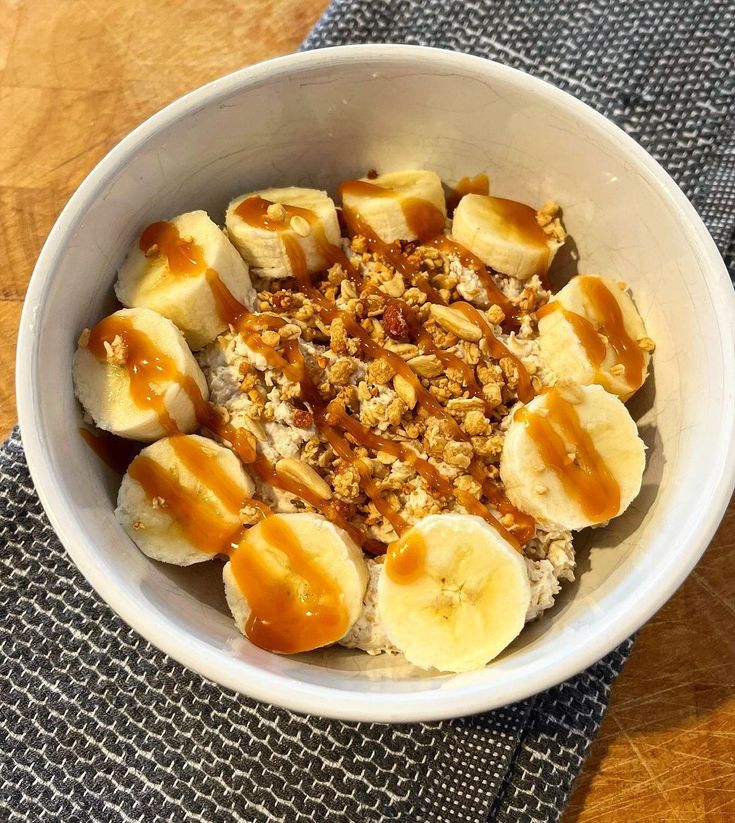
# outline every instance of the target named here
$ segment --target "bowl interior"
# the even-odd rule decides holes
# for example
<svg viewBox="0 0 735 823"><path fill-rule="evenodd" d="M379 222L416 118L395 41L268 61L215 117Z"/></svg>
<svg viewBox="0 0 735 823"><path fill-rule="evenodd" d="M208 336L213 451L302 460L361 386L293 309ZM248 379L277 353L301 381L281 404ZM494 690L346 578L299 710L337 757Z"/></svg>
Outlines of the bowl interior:
<svg viewBox="0 0 735 823"><path fill-rule="evenodd" d="M272 702L337 716L406 719L442 716L497 706L564 678L600 656L648 617L696 560L719 497L732 434L732 324L723 330L722 277L713 245L681 195L647 157L610 124L547 85L486 61L428 50L359 48L292 56L219 81L176 104L125 140L85 183L53 231L34 278L22 333L21 420L34 476L55 526L77 563L112 606L154 643L213 679ZM141 226L195 208L204 208L220 224L229 198L246 191L272 185L313 185L334 191L340 179L362 175L370 166L382 170L427 166L449 181L487 170L494 193L539 205L550 197L560 202L584 272L599 273L627 281L656 346L652 377L631 404L649 451L642 493L626 514L606 528L587 531L577 539L579 574L551 612L526 630L515 644L486 670L456 677L426 675L400 660L332 649L296 658L271 655L253 647L238 634L224 604L219 565L174 569L147 560L118 527L112 512L119 479L106 470L76 433L82 419L72 391L71 360L77 334L108 311L116 269Z"/></svg>

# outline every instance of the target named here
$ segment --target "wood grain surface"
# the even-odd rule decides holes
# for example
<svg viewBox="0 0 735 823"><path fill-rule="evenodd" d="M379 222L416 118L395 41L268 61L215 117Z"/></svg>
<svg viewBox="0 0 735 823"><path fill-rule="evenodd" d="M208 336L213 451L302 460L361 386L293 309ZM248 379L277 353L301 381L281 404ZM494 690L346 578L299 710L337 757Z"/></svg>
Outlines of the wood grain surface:
<svg viewBox="0 0 735 823"><path fill-rule="evenodd" d="M240 67L295 49L326 5L326 0L222 0L214 5L197 0L0 0L0 361L0 435L6 436L14 422L13 367L16 332L27 282L39 249L64 203L92 167L119 140L146 117L186 91ZM735 821L735 509L733 505L701 563L676 595L640 633L632 657L614 688L610 708L575 788L563 823L674 823Z"/></svg>

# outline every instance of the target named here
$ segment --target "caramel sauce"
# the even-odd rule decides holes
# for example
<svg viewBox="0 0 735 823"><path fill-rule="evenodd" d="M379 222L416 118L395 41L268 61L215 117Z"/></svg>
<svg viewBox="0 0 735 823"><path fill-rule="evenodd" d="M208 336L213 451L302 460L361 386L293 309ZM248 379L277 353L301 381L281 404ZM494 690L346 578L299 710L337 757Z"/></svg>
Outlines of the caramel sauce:
<svg viewBox="0 0 735 823"><path fill-rule="evenodd" d="M158 223L148 227L141 238L141 248L149 253L153 246L168 257L171 273L190 277L204 270L221 318L242 333L248 345L302 387L302 396L313 406L316 423L337 454L359 469L364 490L399 535L407 529L406 522L389 504L346 438L337 431L337 426L350 435L356 444L387 452L413 466L432 492L446 496L454 493L467 510L486 519L517 547L517 539L478 501L467 493L454 489L432 464L421 458L411 449L367 430L343 410L326 409L308 374L296 341L284 341L284 357L261 341L257 330L280 327L285 321L268 315L252 315L234 297L215 271L206 267L200 248L192 241L183 240L172 223ZM199 423L226 441L268 483L297 495L344 529L368 552L385 550L346 520L333 502L320 499L300 483L279 477L270 463L256 452L247 433L226 423L212 406L204 401L194 381L177 373L174 362L151 349L151 341L134 340L131 372L142 388L137 399L148 407L160 402L159 414L169 417L160 399L150 391L149 372L182 382L196 409ZM378 345L353 317L326 304L321 294L311 287L302 247L295 241L284 244L299 285L318 304L321 318L330 323L338 315L369 357L384 357L416 390L419 403L427 413L450 420L461 435L456 422L424 387L411 368L398 356ZM205 551L226 552L234 536L210 526L200 499L188 506L191 496L149 465L154 461L141 460L134 471L147 482L147 493L170 500L174 518L182 517L182 528L201 532ZM380 249L397 270L416 276L416 284L435 302L442 302L440 296L402 251L399 244L383 244L359 220L359 216L346 214L347 223ZM401 203L408 222L420 239L429 239L443 229L444 217L432 204L409 200ZM317 246L329 264L340 263L353 279L360 279L340 249L328 243L314 214L308 210L285 205L287 215L300 215L310 223ZM459 369L471 394L481 393L470 368L459 358L437 348L426 331L418 330L416 339L422 351L435 353L445 366ZM268 230L283 231L285 224L271 220L266 211L271 202L255 197L242 202L236 211L243 220ZM513 509L497 487L486 479L482 490L501 513ZM507 309L508 304L479 261L472 261L476 271L485 273L489 299ZM200 458L185 446L183 459L197 475L205 470ZM210 479L232 507L238 502L224 489L225 478L215 473ZM434 237L433 245L446 249L451 243L455 254L462 249L447 238ZM172 433L177 430L170 418L165 430ZM513 356L492 336L502 351L502 356ZM106 335L114 331L109 343L120 330L106 328ZM130 362L130 340L124 337ZM381 196L395 196L383 188Z"/></svg>
<svg viewBox="0 0 735 823"><path fill-rule="evenodd" d="M582 290L590 304L601 333L607 337L616 355L618 363L623 365L628 384L637 388L643 381L645 365L644 355L636 341L631 338L626 329L621 309L617 301L606 286L598 277L582 276L580 280Z"/></svg>
<svg viewBox="0 0 735 823"><path fill-rule="evenodd" d="M484 495L490 504L495 509L503 516L508 515L513 518L513 532L508 531L499 521L491 522L516 549L520 551L520 545L528 543L536 534L536 522L532 517L514 506L494 482L489 478L486 467L474 460L470 467L470 474L480 484ZM472 508L472 503L463 503L468 510ZM483 515L477 510L470 513ZM462 493L470 498L467 492ZM476 499L471 498L476 505Z"/></svg>
<svg viewBox="0 0 735 823"><path fill-rule="evenodd" d="M120 437L104 431L97 434L80 427L79 432L86 443L107 466L119 474L123 475L131 462L143 447L143 444Z"/></svg>
<svg viewBox="0 0 735 823"><path fill-rule="evenodd" d="M546 395L545 415L523 408L516 412L515 419L525 424L528 434L534 442L545 465L552 469L560 480L568 495L577 501L585 515L596 524L610 519L618 513L620 505L620 487L597 450L589 434L582 428L574 405L565 400L557 389L551 389ZM573 449L574 457L568 452Z"/></svg>
<svg viewBox="0 0 735 823"><path fill-rule="evenodd" d="M349 227L351 218L360 217L354 211L344 206L344 198L351 195L357 197L380 198L398 200L409 228L421 242L442 232L445 224L445 218L441 211L429 201L419 198L401 196L399 192L362 180L349 180L342 183L339 188L339 193L343 203L343 210Z"/></svg>
<svg viewBox="0 0 735 823"><path fill-rule="evenodd" d="M248 498L239 493L231 477L224 469L214 455L210 452L198 441L186 435L178 435L170 438L169 443L178 459L200 482L216 496L223 506L231 513L237 515Z"/></svg>
<svg viewBox="0 0 735 823"><path fill-rule="evenodd" d="M453 303L451 307L463 313L468 320L481 329L490 354L494 359L510 358L516 367L518 374L517 394L520 400L526 404L535 394L528 372L520 359L510 352L504 344L495 337L490 324L482 312L470 304L462 301Z"/></svg>
<svg viewBox="0 0 735 823"><path fill-rule="evenodd" d="M430 245L445 253L453 254L465 268L473 270L482 284L490 304L496 304L503 310L506 319L503 324L518 325L518 319L519 307L513 305L495 283L483 262L465 247L445 235L440 235L428 241L425 245Z"/></svg>
<svg viewBox="0 0 735 823"><path fill-rule="evenodd" d="M422 535L413 529L401 539L391 544L388 548L385 563L385 572L392 581L398 584L404 585L412 583L421 577L425 570L426 552L426 542Z"/></svg>
<svg viewBox="0 0 735 823"><path fill-rule="evenodd" d="M224 522L219 512L196 490L184 488L174 475L155 461L145 455L139 454L128 467L128 475L140 484L149 499L159 498L164 501L165 511L175 522L189 542L203 552L214 554L229 554L233 543L238 539L243 527L238 525L234 530L231 525ZM206 484L207 475L201 481ZM242 501L242 506L247 502L247 498Z"/></svg>
<svg viewBox="0 0 735 823"><path fill-rule="evenodd" d="M159 387L168 382L176 383L184 390L196 407L201 400L201 393L194 379L181 373L174 359L160 351L148 335L135 327L129 316L111 315L95 325L90 332L88 346L91 353L101 362L107 361L106 343L111 346L118 337L126 350L126 360L123 367L128 375L131 399L138 408L155 412L163 430L168 434L175 434L179 429L165 406L165 393L157 391Z"/></svg>
<svg viewBox="0 0 735 823"><path fill-rule="evenodd" d="M304 250L296 238L292 236L289 222L292 217L300 217L307 221L316 248L325 261L325 269L339 263L356 285L360 285L358 276L340 246L330 243L317 216L312 210L287 204L282 204L286 217L282 220L276 220L268 215L268 209L274 202L256 195L247 198L240 203L234 213L249 225L279 234L295 278L301 283L308 282L308 269Z"/></svg>
<svg viewBox="0 0 735 823"><path fill-rule="evenodd" d="M503 221L508 232L510 239L518 239L530 245L545 249L547 253L546 269L548 262L548 237L536 220L536 210L529 205L505 198L489 197L494 209L495 214Z"/></svg>
<svg viewBox="0 0 735 823"><path fill-rule="evenodd" d="M591 362L596 369L600 368L607 354L607 349L603 336L607 338L616 356L616 364L623 364L626 381L629 385L636 388L642 384L645 366L645 359L642 351L635 340L631 338L626 329L622 312L618 303L605 284L596 277L586 276L578 276L580 285L595 321L594 323L585 317L563 307L559 301L553 301L540 308L536 313L538 320L556 311L561 312L569 324ZM598 372L596 380L604 385L608 381Z"/></svg>
<svg viewBox="0 0 735 823"><path fill-rule="evenodd" d="M414 466L429 488L442 495L453 493L468 511L482 517L518 548L518 540L489 510L468 493L452 489L440 473L427 461L421 459L410 449L365 429L357 422L343 412L333 419L350 434L358 445L385 451ZM414 387L419 405L429 414L450 421L456 436L461 439L468 438L451 415L421 383L418 377L403 359L376 343L352 316L328 304L323 296L311 286L306 293L317 306L322 319L329 324L338 317L342 320L347 331L359 340L364 352L374 359L383 358ZM486 480L483 490L498 510L512 515L525 542L535 534L535 522L512 505L490 480ZM496 357L507 356L516 362L519 372L519 396L533 397L533 390L528 375L521 362L496 339L489 324L477 310L467 304L455 304L466 305L481 317L481 326L490 339L491 354ZM378 509L391 523L398 534L406 528L405 522L388 505L369 477L365 484L365 472L358 469L366 492ZM310 381L301 379L303 397L312 397L309 401L319 410L322 401ZM325 414L316 412L315 421L326 437ZM353 460L351 446L341 444L343 460ZM468 384L479 389L474 379ZM329 413L335 414L330 406Z"/></svg>
<svg viewBox="0 0 735 823"><path fill-rule="evenodd" d="M475 271L485 290L489 303L499 305L504 313L508 324L517 325L518 310L496 285L482 261L463 246L443 234L444 219L439 210L427 201L421 201L425 206L423 212L413 203L414 197L408 206L404 206L404 215L410 228L417 234L419 243L457 256L462 265ZM365 236L370 251L381 256L398 272L412 280L415 286L423 290L431 302L443 304L443 300L437 290L430 285L428 278L420 269L419 264L404 253L399 242L385 243L362 218L359 213L343 205L343 216L350 234ZM345 194L393 198L398 196L394 192L364 181L347 181L340 186L340 195L343 199ZM431 209L436 213L432 219L424 216ZM441 224L436 216L441 217Z"/></svg>
<svg viewBox="0 0 735 823"><path fill-rule="evenodd" d="M486 174L480 174L472 178L466 177L462 177L453 189L451 189L446 198L447 213L451 217L460 200L467 194L472 194L489 195L489 180Z"/></svg>
<svg viewBox="0 0 735 823"><path fill-rule="evenodd" d="M348 617L337 582L314 562L302 545L300 538L282 517L275 515L265 519L243 536L231 558L231 567L238 585L248 602L251 611L245 627L246 636L256 645L270 651L289 654L311 650L337 641L347 632ZM287 568L282 568L257 544L261 542L286 555Z"/></svg>
<svg viewBox="0 0 735 823"><path fill-rule="evenodd" d="M536 315L539 320L556 312L560 312L569 324L593 365L597 368L601 366L606 354L606 346L592 323L585 317L567 309L558 301L553 301L537 310Z"/></svg>

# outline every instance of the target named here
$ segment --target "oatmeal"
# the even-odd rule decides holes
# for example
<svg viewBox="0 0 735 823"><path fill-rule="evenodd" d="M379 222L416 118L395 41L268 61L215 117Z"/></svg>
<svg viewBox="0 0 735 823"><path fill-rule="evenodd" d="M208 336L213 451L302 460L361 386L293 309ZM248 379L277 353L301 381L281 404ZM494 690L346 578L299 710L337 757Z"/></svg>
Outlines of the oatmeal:
<svg viewBox="0 0 735 823"><path fill-rule="evenodd" d="M100 428L131 438L172 446L144 449L124 478L117 510L119 521L147 555L184 564L226 555L226 593L239 627L253 642L277 652L301 651L334 642L373 653L400 651L414 664L457 672L482 666L510 642L524 624L552 606L562 581L574 579L572 531L621 514L640 488L644 450L623 403L644 381L653 344L625 290L603 277L577 277L554 296L547 281L548 267L565 238L558 205L550 201L538 209L483 193L484 177L465 183L473 190L446 203L440 180L433 172L411 170L343 183L341 215L325 192L295 188L265 190L235 199L227 211L226 237L202 211L148 227L124 264L118 294L129 306L82 335L74 365L77 396ZM179 441L195 431L211 439L185 448ZM460 628L471 626L474 639L459 641Z"/></svg>

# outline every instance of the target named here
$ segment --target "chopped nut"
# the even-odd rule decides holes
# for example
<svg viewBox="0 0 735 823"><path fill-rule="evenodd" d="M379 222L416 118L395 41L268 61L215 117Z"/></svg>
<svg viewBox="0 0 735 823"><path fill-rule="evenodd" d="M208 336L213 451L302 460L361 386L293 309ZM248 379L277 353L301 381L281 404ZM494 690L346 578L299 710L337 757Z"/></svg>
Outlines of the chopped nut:
<svg viewBox="0 0 735 823"><path fill-rule="evenodd" d="M378 451L376 454L376 458L381 464L386 465L392 465L398 458L394 455L384 451Z"/></svg>
<svg viewBox="0 0 735 823"><path fill-rule="evenodd" d="M561 379L556 382L555 386L564 401L575 405L581 403L584 399L584 395L582 389L576 384L571 381L563 379Z"/></svg>
<svg viewBox="0 0 735 823"><path fill-rule="evenodd" d="M277 222L284 223L287 215L285 207L280 203L271 203L267 208L266 213L269 218Z"/></svg>
<svg viewBox="0 0 735 823"><path fill-rule="evenodd" d="M618 376L623 376L626 370L624 365L621 363L617 363L610 368L611 374Z"/></svg>
<svg viewBox="0 0 735 823"><path fill-rule="evenodd" d="M563 242L566 236L566 233L561 222L560 217L561 210L559 205L554 201L548 201L536 212L536 220L538 224L549 237L559 242Z"/></svg>
<svg viewBox="0 0 735 823"><path fill-rule="evenodd" d="M290 226L296 234L302 237L307 237L311 232L311 227L308 221L300 215L293 215L290 220Z"/></svg>
<svg viewBox="0 0 735 823"><path fill-rule="evenodd" d="M400 273L396 272L394 276L389 280L383 283L380 288L391 297L398 298L404 294L405 290L405 284L402 276Z"/></svg>
<svg viewBox="0 0 735 823"><path fill-rule="evenodd" d="M345 300L356 299L358 295L356 288L353 282L346 278L341 283L340 289L341 295Z"/></svg>
<svg viewBox="0 0 735 823"><path fill-rule="evenodd" d="M430 308L432 316L443 329L454 334L461 339L474 342L479 341L482 337L482 330L468 320L462 312L449 306L444 306L436 304L432 304Z"/></svg>
<svg viewBox="0 0 735 823"><path fill-rule="evenodd" d="M266 432L262 425L256 420L249 416L244 417L244 427L260 442L264 442L267 438Z"/></svg>
<svg viewBox="0 0 735 823"><path fill-rule="evenodd" d="M251 526L256 524L263 519L263 513L258 506L251 504L247 504L240 509L239 516L240 523L245 526Z"/></svg>
<svg viewBox="0 0 735 823"><path fill-rule="evenodd" d="M404 402L408 409L412 409L415 407L417 400L416 390L413 384L401 374L396 374L393 379L393 387L400 399Z"/></svg>
<svg viewBox="0 0 735 823"><path fill-rule="evenodd" d="M505 315L501 307L496 304L494 304L487 310L486 315L489 321L493 325L497 325L502 324L505 319Z"/></svg>
<svg viewBox="0 0 735 823"><path fill-rule="evenodd" d="M644 336L637 340L638 345L642 350L650 353L655 350L655 343L650 337Z"/></svg>
<svg viewBox="0 0 735 823"><path fill-rule="evenodd" d="M460 398L450 399L447 403L447 411L457 417L463 417L470 412L475 410L483 412L486 407L482 399L474 397L470 398Z"/></svg>
<svg viewBox="0 0 735 823"><path fill-rule="evenodd" d="M537 484L534 488L536 494L540 495L544 495L549 492L548 491L548 487L545 486L541 484Z"/></svg>
<svg viewBox="0 0 735 823"><path fill-rule="evenodd" d="M91 331L89 328L85 328L81 333L77 341L80 348L86 348L88 345L91 333Z"/></svg>
<svg viewBox="0 0 735 823"><path fill-rule="evenodd" d="M407 361L408 365L418 374L422 377L431 378L435 377L442 373L443 369L442 363L434 354L429 355L420 355Z"/></svg>
<svg viewBox="0 0 735 823"><path fill-rule="evenodd" d="M489 432L490 428L490 422L485 416L482 411L475 410L468 412L462 424L463 429L470 435L480 435Z"/></svg>
<svg viewBox="0 0 735 823"><path fill-rule="evenodd" d="M280 477L300 484L321 499L328 500L332 495L331 489L324 479L312 468L302 461L291 458L285 458L278 461L275 466L276 474Z"/></svg>
<svg viewBox="0 0 735 823"><path fill-rule="evenodd" d="M160 496L154 496L151 501L151 506L155 509L165 508L167 504L165 499Z"/></svg>
<svg viewBox="0 0 735 823"><path fill-rule="evenodd" d="M136 530L142 530L146 528L145 524L141 521L140 520L136 520L133 524L133 528Z"/></svg>
<svg viewBox="0 0 735 823"><path fill-rule="evenodd" d="M278 332L269 329L261 332L260 337L263 343L268 346L273 347L277 346L279 343L281 338Z"/></svg>
<svg viewBox="0 0 735 823"><path fill-rule="evenodd" d="M293 339L299 337L301 334L301 330L299 326L291 323L287 323L287 324L279 328L278 333L281 338L286 339Z"/></svg>
<svg viewBox="0 0 735 823"><path fill-rule="evenodd" d="M128 347L126 342L120 335L116 335L111 342L107 341L103 343L106 354L106 359L109 364L123 366L127 361Z"/></svg>
<svg viewBox="0 0 735 823"><path fill-rule="evenodd" d="M158 245L154 243L149 247L145 250L144 254L146 258L150 258L158 254L159 250Z"/></svg>
<svg viewBox="0 0 735 823"><path fill-rule="evenodd" d="M385 348L397 355L403 359L406 360L416 356L419 354L419 350L417 346L409 343L396 343L390 340L386 343Z"/></svg>
<svg viewBox="0 0 735 823"><path fill-rule="evenodd" d="M348 501L353 501L357 499L361 491L360 478L359 469L354 465L348 464L344 464L333 474L333 484L335 493L342 498Z"/></svg>
<svg viewBox="0 0 735 823"><path fill-rule="evenodd" d="M502 403L502 389L500 384L496 383L488 383L482 387L482 391L483 397L491 408L495 408Z"/></svg>

